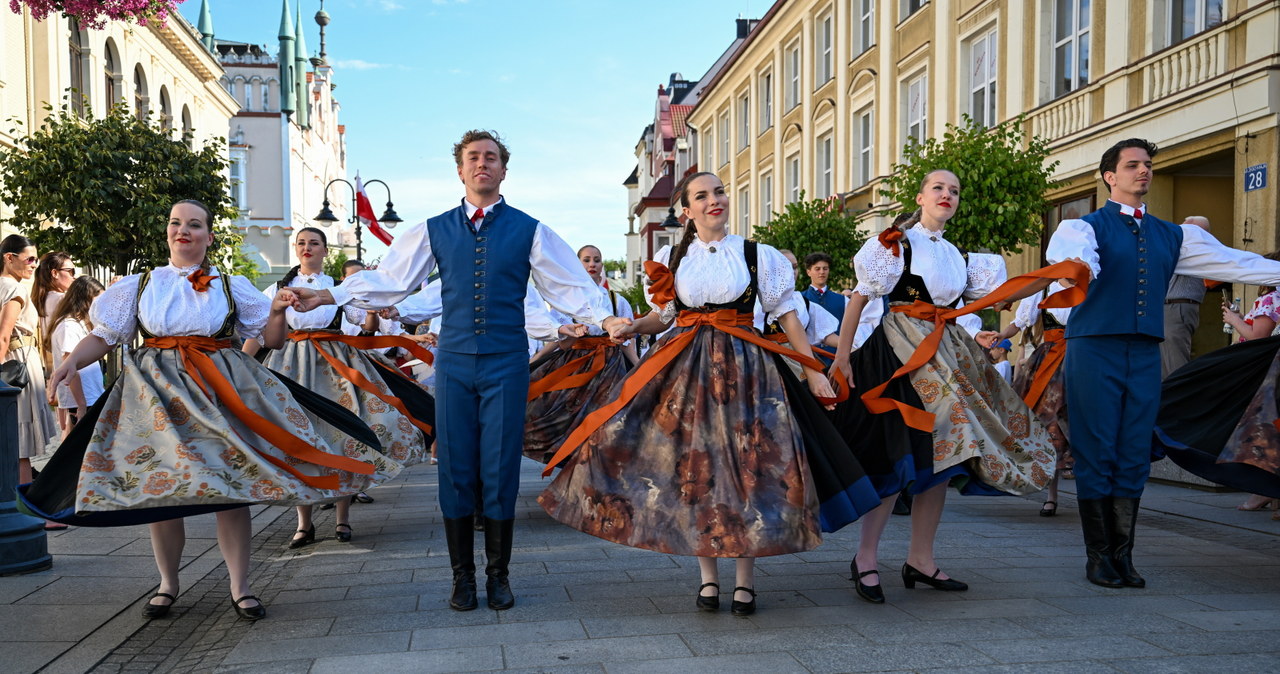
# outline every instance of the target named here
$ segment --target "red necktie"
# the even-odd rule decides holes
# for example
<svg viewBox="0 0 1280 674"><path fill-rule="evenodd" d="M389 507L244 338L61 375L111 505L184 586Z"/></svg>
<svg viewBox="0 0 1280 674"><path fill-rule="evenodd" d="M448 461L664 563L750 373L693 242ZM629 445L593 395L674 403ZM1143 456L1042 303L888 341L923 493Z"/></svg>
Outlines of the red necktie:
<svg viewBox="0 0 1280 674"><path fill-rule="evenodd" d="M471 218L471 221L473 225L483 220L485 216L485 211L481 208L477 209Z"/></svg>
<svg viewBox="0 0 1280 674"><path fill-rule="evenodd" d="M1133 212L1133 217L1135 220L1139 220L1143 217L1143 213L1141 209L1135 209L1134 214Z"/></svg>

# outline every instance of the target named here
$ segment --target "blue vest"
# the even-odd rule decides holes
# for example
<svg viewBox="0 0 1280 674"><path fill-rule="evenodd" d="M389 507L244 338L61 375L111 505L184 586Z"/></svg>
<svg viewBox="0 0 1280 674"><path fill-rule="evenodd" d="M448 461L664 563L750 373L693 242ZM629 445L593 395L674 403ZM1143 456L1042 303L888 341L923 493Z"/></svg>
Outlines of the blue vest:
<svg viewBox="0 0 1280 674"><path fill-rule="evenodd" d="M530 255L538 221L503 202L487 213L478 231L470 224L463 205L427 220L428 234L441 276L442 311L439 350L476 355L527 351L529 347L525 329L524 301L531 272Z"/></svg>
<svg viewBox="0 0 1280 674"><path fill-rule="evenodd" d="M842 324L847 298L842 294L833 290L829 285L826 292L821 295L811 286L802 291L802 296L806 298L811 302L823 307L837 319L838 326Z"/></svg>
<svg viewBox="0 0 1280 674"><path fill-rule="evenodd" d="M1109 201L1104 207L1082 218L1092 226L1097 240L1101 271L1098 279L1089 284L1087 299L1072 310L1065 337L1116 335L1141 335L1157 340L1163 340L1163 315L1165 294L1180 255L1183 233L1179 226L1146 213L1138 227L1133 218L1121 212L1118 204Z"/></svg>

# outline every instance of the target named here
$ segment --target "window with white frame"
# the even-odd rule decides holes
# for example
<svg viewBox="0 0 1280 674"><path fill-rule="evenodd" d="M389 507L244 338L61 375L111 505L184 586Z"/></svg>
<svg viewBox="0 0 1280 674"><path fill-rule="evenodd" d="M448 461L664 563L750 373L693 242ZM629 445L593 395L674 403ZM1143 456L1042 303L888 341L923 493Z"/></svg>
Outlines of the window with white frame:
<svg viewBox="0 0 1280 674"><path fill-rule="evenodd" d="M904 20L918 11L926 4L928 0L899 0L899 6L900 11L899 16L899 21Z"/></svg>
<svg viewBox="0 0 1280 674"><path fill-rule="evenodd" d="M773 204L772 200L773 192L773 178L772 173L765 173L760 175L760 217L763 224L768 224L771 219L773 212Z"/></svg>
<svg viewBox="0 0 1280 674"><path fill-rule="evenodd" d="M854 118L854 155L853 159L854 177L853 185L858 186L865 185L874 177L873 166L874 140L873 109L869 107L855 113Z"/></svg>
<svg viewBox="0 0 1280 674"><path fill-rule="evenodd" d="M788 112L800 103L801 58L800 43L798 39L788 48L785 60L786 69L785 98L785 105Z"/></svg>
<svg viewBox="0 0 1280 674"><path fill-rule="evenodd" d="M746 149L750 142L750 99L749 95L744 93L739 99L738 104L738 150Z"/></svg>
<svg viewBox="0 0 1280 674"><path fill-rule="evenodd" d="M824 199L834 194L833 167L833 135L829 132L817 140L815 150L816 198Z"/></svg>
<svg viewBox="0 0 1280 674"><path fill-rule="evenodd" d="M232 149L230 153L229 172L229 194L234 208L238 210L244 210L248 209L246 190L247 183L245 174L246 160L245 151L241 149Z"/></svg>
<svg viewBox="0 0 1280 674"><path fill-rule="evenodd" d="M908 82L905 88L903 111L903 118L905 122L904 139L908 137L922 141L926 138L927 130L927 75L921 75Z"/></svg>
<svg viewBox="0 0 1280 674"><path fill-rule="evenodd" d="M1224 0L1163 0L1157 10L1163 9L1165 16L1164 22L1166 45L1174 44L1222 23L1224 18Z"/></svg>
<svg viewBox="0 0 1280 674"><path fill-rule="evenodd" d="M853 9L852 16L853 24L852 34L853 57L864 52L875 44L875 0L853 0Z"/></svg>
<svg viewBox="0 0 1280 674"><path fill-rule="evenodd" d="M749 186L744 184L739 188L738 195L738 212L739 234L745 237L750 235L751 231L750 218L750 191Z"/></svg>
<svg viewBox="0 0 1280 674"><path fill-rule="evenodd" d="M787 199L787 203L794 203L799 201L801 196L800 177L800 158L798 153L788 157L786 163Z"/></svg>
<svg viewBox="0 0 1280 674"><path fill-rule="evenodd" d="M730 159L730 128L729 115L728 111L721 112L719 123L720 150L721 154L720 159L720 165L724 165L728 163Z"/></svg>
<svg viewBox="0 0 1280 674"><path fill-rule="evenodd" d="M706 137L701 139L703 146L703 163L702 170L711 170L714 166L714 124L709 123L706 131L703 135Z"/></svg>
<svg viewBox="0 0 1280 674"><path fill-rule="evenodd" d="M1088 83L1090 44L1090 0L1053 0L1053 37L1054 41L1053 68L1053 97L1061 96Z"/></svg>
<svg viewBox="0 0 1280 674"><path fill-rule="evenodd" d="M815 26L815 89L822 86L834 76L834 20L832 14L829 12L818 20Z"/></svg>
<svg viewBox="0 0 1280 674"><path fill-rule="evenodd" d="M759 94L761 103L760 116L760 132L762 133L773 126L772 114L773 104L773 81L771 72L766 72L760 78L760 90Z"/></svg>
<svg viewBox="0 0 1280 674"><path fill-rule="evenodd" d="M993 29L971 41L969 48L969 113L977 124L984 127L992 127L997 123L996 110L996 96L997 32Z"/></svg>

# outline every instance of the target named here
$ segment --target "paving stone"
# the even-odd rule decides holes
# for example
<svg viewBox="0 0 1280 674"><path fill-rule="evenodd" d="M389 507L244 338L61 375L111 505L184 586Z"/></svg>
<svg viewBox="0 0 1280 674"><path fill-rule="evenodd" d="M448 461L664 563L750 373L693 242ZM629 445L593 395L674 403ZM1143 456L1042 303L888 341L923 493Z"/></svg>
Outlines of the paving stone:
<svg viewBox="0 0 1280 674"><path fill-rule="evenodd" d="M458 649L481 644L511 644L582 639L589 637L579 620L562 620L438 628L414 630L410 650Z"/></svg>
<svg viewBox="0 0 1280 674"><path fill-rule="evenodd" d="M745 655L724 655L658 660L611 662L603 663L609 674L687 674L691 672L702 672L717 671L750 673L757 672L763 674L806 673L810 671L802 665L789 653L781 652L749 654Z"/></svg>
<svg viewBox="0 0 1280 674"><path fill-rule="evenodd" d="M1004 639L1037 637L1037 633L1008 619L997 618L993 619L949 620L935 620L881 623L857 623L851 627L874 643L902 643L906 644L948 642L954 641L970 643Z"/></svg>
<svg viewBox="0 0 1280 674"><path fill-rule="evenodd" d="M1111 666L1095 660L1075 660L1068 662L1045 662L999 665L990 665L975 667L929 669L919 670L920 674L1115 674L1118 670Z"/></svg>
<svg viewBox="0 0 1280 674"><path fill-rule="evenodd" d="M1196 656L1179 656L1175 657L1110 660L1107 664L1121 671L1136 674L1202 674L1206 672L1248 672L1252 674L1273 674L1280 671L1280 652L1253 654Z"/></svg>
<svg viewBox="0 0 1280 674"><path fill-rule="evenodd" d="M0 633L7 641L31 643L76 640L82 639L121 609L117 606L88 604L84 605L25 605L21 608L10 607L0 613Z"/></svg>
<svg viewBox="0 0 1280 674"><path fill-rule="evenodd" d="M236 646L224 661L227 665L283 661L306 658L316 659L330 656L370 654L407 651L410 641L410 632L380 632L360 635L334 635L312 638L278 639L267 641L245 641Z"/></svg>
<svg viewBox="0 0 1280 674"><path fill-rule="evenodd" d="M461 649L405 652L323 657L317 658L310 670L311 674L350 674L354 672L419 672L425 674L437 672L489 671L503 669L503 655L500 649L489 646Z"/></svg>
<svg viewBox="0 0 1280 674"><path fill-rule="evenodd" d="M1002 617L1059 615L1066 612L1043 601L1035 599L985 599L987 600L941 601L925 605L915 605L902 609L920 618L932 620L947 619L997 618ZM926 593L939 592L927 589L917 591Z"/></svg>
<svg viewBox="0 0 1280 674"><path fill-rule="evenodd" d="M282 620L273 615L270 620L258 621L243 639L244 642L267 641L282 639L317 637L327 635L334 624L335 618L321 618L294 620Z"/></svg>
<svg viewBox="0 0 1280 674"><path fill-rule="evenodd" d="M1168 651L1129 636L1094 636L1087 639L1038 637L1025 639L967 642L969 646L986 654L1001 663L1017 663L1067 661L1124 657L1156 657L1168 655Z"/></svg>
<svg viewBox="0 0 1280 674"><path fill-rule="evenodd" d="M1043 602L1074 614L1095 615L1101 613L1132 613L1165 614L1180 612L1203 610L1203 605L1180 597L1168 596L1139 596L1131 594L1127 596L1056 597L1043 598Z"/></svg>
<svg viewBox="0 0 1280 674"><path fill-rule="evenodd" d="M629 616L594 618L582 619L582 623L591 638L670 634L678 634L684 632L735 631L741 630L756 631L757 627L748 621L729 615L727 606L722 606L722 611L716 613L702 612L685 614L646 616Z"/></svg>
<svg viewBox="0 0 1280 674"><path fill-rule="evenodd" d="M464 612L458 612L448 608L442 599L440 608L432 610L417 610L390 612L350 613L340 613L330 631L331 635L367 634L392 631L409 631L426 628L493 624L498 622L497 612L485 608Z"/></svg>
<svg viewBox="0 0 1280 674"><path fill-rule="evenodd" d="M1280 643L1273 629L1262 631L1228 632L1203 633L1205 632L1170 634L1152 634L1141 636L1143 640L1176 654L1200 655L1243 654L1280 651Z"/></svg>
<svg viewBox="0 0 1280 674"><path fill-rule="evenodd" d="M270 674L308 674L312 667L313 661L309 659L295 661L283 662L273 662L270 666ZM213 670L216 674L262 674L264 667L258 664L220 666Z"/></svg>
<svg viewBox="0 0 1280 674"><path fill-rule="evenodd" d="M1249 631L1265 629L1275 629L1280 623L1280 610L1248 610L1244 611L1196 611L1165 614L1170 617L1209 631Z"/></svg>
<svg viewBox="0 0 1280 674"><path fill-rule="evenodd" d="M798 628L762 628L726 631L714 631L700 632L687 630L683 632L684 640L697 656L710 656L780 652L794 652L811 649L834 648L865 648L872 644L849 626L814 626Z"/></svg>
<svg viewBox="0 0 1280 674"><path fill-rule="evenodd" d="M352 600L288 603L270 607L272 617L292 619L323 617L372 615L387 612L399 612L416 610L418 597L390 597Z"/></svg>
<svg viewBox="0 0 1280 674"><path fill-rule="evenodd" d="M1280 593L1219 594L1185 594L1181 595L1186 599L1212 608L1224 610L1265 610L1280 606Z"/></svg>
<svg viewBox="0 0 1280 674"><path fill-rule="evenodd" d="M22 640L24 641L0 641L0 653L3 653L4 667L5 671L17 673L34 672L49 663L74 646L76 642L60 641L45 641L37 642ZM7 640L11 638L9 634L1 632Z"/></svg>
<svg viewBox="0 0 1280 674"><path fill-rule="evenodd" d="M612 600L606 603L588 601L546 602L524 601L517 597L517 604L512 609L497 612L500 622L507 623L555 620L576 620L607 616L646 616L660 613L653 600L643 597L635 597Z"/></svg>
<svg viewBox="0 0 1280 674"><path fill-rule="evenodd" d="M1202 631L1190 624L1159 615L1109 613L1097 615L1076 615L1028 616L1012 619L1017 623L1026 628L1050 637L1088 637L1096 635L1111 635L1124 634L1140 636L1159 633L1176 634L1198 633Z"/></svg>
<svg viewBox="0 0 1280 674"><path fill-rule="evenodd" d="M891 605L873 605L863 602L837 607L825 607L781 609L769 611L760 611L747 619L760 628L769 628L807 626L854 625L870 622L886 622L915 621L915 617Z"/></svg>
<svg viewBox="0 0 1280 674"><path fill-rule="evenodd" d="M792 654L801 664L817 674L840 672L862 672L896 670L900 669L913 670L929 667L942 667L949 668L994 664L991 658L963 644L917 644L907 649L897 645L883 646L872 646L862 649L827 648L799 651Z"/></svg>
<svg viewBox="0 0 1280 674"><path fill-rule="evenodd" d="M507 661L533 667L561 664L575 664L632 661L689 657L693 654L677 635L655 635L560 641L551 643L540 643L504 645L503 650Z"/></svg>

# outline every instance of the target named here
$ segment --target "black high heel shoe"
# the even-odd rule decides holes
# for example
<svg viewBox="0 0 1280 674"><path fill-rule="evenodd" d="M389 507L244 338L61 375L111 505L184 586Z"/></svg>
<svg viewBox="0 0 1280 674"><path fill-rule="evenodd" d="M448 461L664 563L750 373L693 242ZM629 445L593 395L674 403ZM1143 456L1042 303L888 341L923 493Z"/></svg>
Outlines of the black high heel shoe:
<svg viewBox="0 0 1280 674"><path fill-rule="evenodd" d="M850 567L851 575L850 580L855 581L855 592L861 599L874 604L881 604L885 603L885 599L881 585L872 586L862 583L861 579L872 574L879 574L878 569L874 569L863 572L858 571L855 557L851 562Z"/></svg>
<svg viewBox="0 0 1280 674"><path fill-rule="evenodd" d="M718 611L720 604L718 583L712 582L701 584L698 592L696 604L699 609L704 611L713 612ZM702 590L709 586L716 588L717 593L710 596L705 596L701 594Z"/></svg>
<svg viewBox="0 0 1280 674"><path fill-rule="evenodd" d="M257 597L252 595L247 595L233 601L233 606L238 616L242 619L253 621L259 620L266 617L266 612L265 607ZM243 607L239 604L247 600L253 600L258 602L257 606L247 607Z"/></svg>
<svg viewBox="0 0 1280 674"><path fill-rule="evenodd" d="M171 603L165 604L153 604L149 603L145 605L142 612L145 619L154 619L163 617L169 614L171 608L176 601L176 596L166 593L158 592L153 595L152 599L159 597L163 597L169 599Z"/></svg>
<svg viewBox="0 0 1280 674"><path fill-rule="evenodd" d="M733 616L744 617L752 615L756 609L756 592L751 588L743 587L739 586L734 588L734 594L735 598L731 604L731 612ZM736 594L739 590L749 593L752 598L749 602L741 602L736 599Z"/></svg>
<svg viewBox="0 0 1280 674"><path fill-rule="evenodd" d="M288 549L296 549L304 547L315 542L315 527L313 523L307 530L300 529L296 532L304 535L300 538L295 538L291 539L288 545Z"/></svg>
<svg viewBox="0 0 1280 674"><path fill-rule="evenodd" d="M943 591L965 591L969 588L965 583L952 579L940 579L936 577L941 573L940 567L931 575L926 575L905 562L902 569L902 577L904 585L907 589L913 589L917 581Z"/></svg>
<svg viewBox="0 0 1280 674"><path fill-rule="evenodd" d="M353 528L347 523L339 523L335 525L335 538L338 542L347 543L352 540Z"/></svg>

